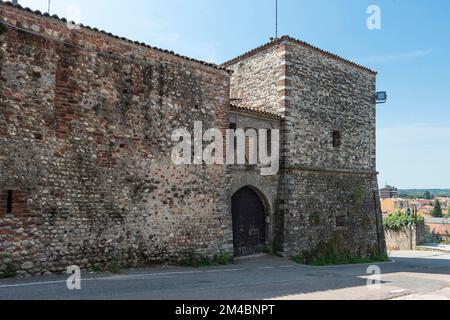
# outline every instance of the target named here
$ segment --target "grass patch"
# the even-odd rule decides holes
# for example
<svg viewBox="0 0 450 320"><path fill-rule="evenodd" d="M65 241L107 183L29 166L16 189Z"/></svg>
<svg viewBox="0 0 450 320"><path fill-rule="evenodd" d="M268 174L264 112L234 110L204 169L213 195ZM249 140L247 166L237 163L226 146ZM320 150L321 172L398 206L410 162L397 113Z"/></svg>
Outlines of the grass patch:
<svg viewBox="0 0 450 320"><path fill-rule="evenodd" d="M296 263L309 265L314 266L321 266L338 265L361 264L376 263L387 262L391 261L387 255L372 256L367 258L355 256L342 255L344 256L326 256L313 259L305 259L302 257L294 257L293 259Z"/></svg>
<svg viewBox="0 0 450 320"><path fill-rule="evenodd" d="M218 265L227 265L231 263L232 259L232 257L230 253L226 252L221 252L213 258L213 264Z"/></svg>
<svg viewBox="0 0 450 320"><path fill-rule="evenodd" d="M7 30L6 26L0 23L0 35L4 34Z"/></svg>
<svg viewBox="0 0 450 320"><path fill-rule="evenodd" d="M91 268L90 271L95 273L99 273L104 271L103 270L102 268L98 266L95 266Z"/></svg>
<svg viewBox="0 0 450 320"><path fill-rule="evenodd" d="M262 253L263 253L274 256L278 257L282 257L281 256L279 248L273 245L271 246L267 246L262 249Z"/></svg>
<svg viewBox="0 0 450 320"><path fill-rule="evenodd" d="M192 267L196 268L201 267L224 265L231 263L233 257L227 252L221 252L213 258L208 257L200 254L194 249L189 249L185 256L179 263L180 266L188 267Z"/></svg>
<svg viewBox="0 0 450 320"><path fill-rule="evenodd" d="M349 252L345 244L346 243L343 237L336 234L332 239L327 242L321 242L316 249L310 252L305 252L301 255L292 258L296 263L317 266L339 265L358 264L377 263L390 261L388 255L384 253L380 254L378 247L369 248L367 256L356 255Z"/></svg>
<svg viewBox="0 0 450 320"><path fill-rule="evenodd" d="M0 272L0 279L13 278L17 276L17 272L13 266L9 264L8 264L6 269L4 271Z"/></svg>
<svg viewBox="0 0 450 320"><path fill-rule="evenodd" d="M123 268L122 264L121 263L118 259L114 258L108 266L108 268L107 268L109 272L117 274L118 273L120 273Z"/></svg>

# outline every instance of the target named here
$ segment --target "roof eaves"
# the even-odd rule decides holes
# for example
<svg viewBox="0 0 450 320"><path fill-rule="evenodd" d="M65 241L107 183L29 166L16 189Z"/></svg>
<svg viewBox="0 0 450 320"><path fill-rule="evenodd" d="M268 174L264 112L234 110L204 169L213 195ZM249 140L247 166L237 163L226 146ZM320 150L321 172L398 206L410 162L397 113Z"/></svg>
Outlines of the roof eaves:
<svg viewBox="0 0 450 320"><path fill-rule="evenodd" d="M163 49L149 45L143 42L135 41L129 39L125 37L121 37L100 29L86 25L80 24L80 27L120 40L136 45L137 45L171 55L182 59L201 64L205 66L210 67L231 73L233 72L224 66L184 56L169 50ZM67 24L68 20L55 14L51 15L47 13L43 13L38 10L33 10L28 7L24 7L19 4L14 4L9 1L4 1L0 0L0 4L12 7L26 11L26 12L35 14L43 17L55 19Z"/></svg>
<svg viewBox="0 0 450 320"><path fill-rule="evenodd" d="M294 43L311 49L327 56L334 59L345 63L362 70L367 71L371 73L376 75L377 72L369 68L356 63L347 59L325 50L319 48L315 46L295 38L288 36L283 36L280 38L278 38L245 53L222 64L222 66L227 67L238 62L242 60L253 56L275 45L281 44L284 41L289 41Z"/></svg>
<svg viewBox="0 0 450 320"><path fill-rule="evenodd" d="M231 103L230 102L230 107L235 110L238 111L245 111L257 114L264 116L266 116L280 120L284 118L281 114L274 112L273 112L259 108L253 107L246 105Z"/></svg>

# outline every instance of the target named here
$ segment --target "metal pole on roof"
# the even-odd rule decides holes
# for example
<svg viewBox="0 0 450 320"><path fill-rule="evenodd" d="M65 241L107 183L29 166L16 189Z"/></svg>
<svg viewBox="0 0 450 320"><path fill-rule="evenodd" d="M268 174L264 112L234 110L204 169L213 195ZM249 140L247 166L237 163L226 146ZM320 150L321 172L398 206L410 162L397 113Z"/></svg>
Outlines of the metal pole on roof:
<svg viewBox="0 0 450 320"><path fill-rule="evenodd" d="M276 19L275 34L275 39L279 38L278 37L278 0L276 0Z"/></svg>

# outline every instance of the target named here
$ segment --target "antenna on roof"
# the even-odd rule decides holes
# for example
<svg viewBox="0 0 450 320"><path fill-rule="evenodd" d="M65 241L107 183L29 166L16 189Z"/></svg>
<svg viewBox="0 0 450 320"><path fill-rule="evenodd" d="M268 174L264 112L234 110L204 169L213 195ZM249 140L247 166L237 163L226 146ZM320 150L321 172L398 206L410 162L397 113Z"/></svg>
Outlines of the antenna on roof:
<svg viewBox="0 0 450 320"><path fill-rule="evenodd" d="M279 38L278 37L278 0L276 0L276 4L275 13L276 14L275 21L275 39Z"/></svg>

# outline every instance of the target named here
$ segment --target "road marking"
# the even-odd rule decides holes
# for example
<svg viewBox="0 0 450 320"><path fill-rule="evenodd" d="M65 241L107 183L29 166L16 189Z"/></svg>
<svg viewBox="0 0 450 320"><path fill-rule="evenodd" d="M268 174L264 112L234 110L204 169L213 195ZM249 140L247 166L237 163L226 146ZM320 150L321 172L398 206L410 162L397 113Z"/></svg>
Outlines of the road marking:
<svg viewBox="0 0 450 320"><path fill-rule="evenodd" d="M246 271L246 269L242 269L242 268L240 269L234 269L218 270L212 270L204 271L204 273L210 273L227 272L233 272L242 271Z"/></svg>
<svg viewBox="0 0 450 320"><path fill-rule="evenodd" d="M111 276L95 278L82 278L81 280L82 282L103 281L115 281L131 279L136 278L140 278L160 276L186 275L193 274L212 273L229 272L233 272L244 271L247 269L232 269L210 270L196 271L170 272L166 272L146 274L126 275ZM38 286L57 284L66 283L67 280L54 280L56 281L35 282L15 284L5 285L0 285L0 289L17 287Z"/></svg>
<svg viewBox="0 0 450 320"><path fill-rule="evenodd" d="M18 284L4 285L0 285L0 289L5 288L21 287L30 286L46 285L51 284L55 284L64 283L67 281L65 280L61 280L59 281L52 281L44 282L28 283Z"/></svg>
<svg viewBox="0 0 450 320"><path fill-rule="evenodd" d="M82 278L81 280L82 282L105 281L115 281L141 278L161 276L191 275L196 274L221 273L226 273L244 271L251 270L251 268L246 269L244 268L236 268L232 269L207 270L191 271L167 272L152 273L144 274L136 274L111 276L107 276L95 278ZM34 282L4 285L0 285L0 289L8 288L34 286L40 286L58 284L66 283L67 280L56 280L54 281ZM258 270L272 270L276 268L276 267L259 267ZM296 266L290 265L277 267L279 268L293 268Z"/></svg>
<svg viewBox="0 0 450 320"><path fill-rule="evenodd" d="M404 289L400 289L402 290L397 290L389 292L392 294L397 294L405 292L408 292L408 290Z"/></svg>

